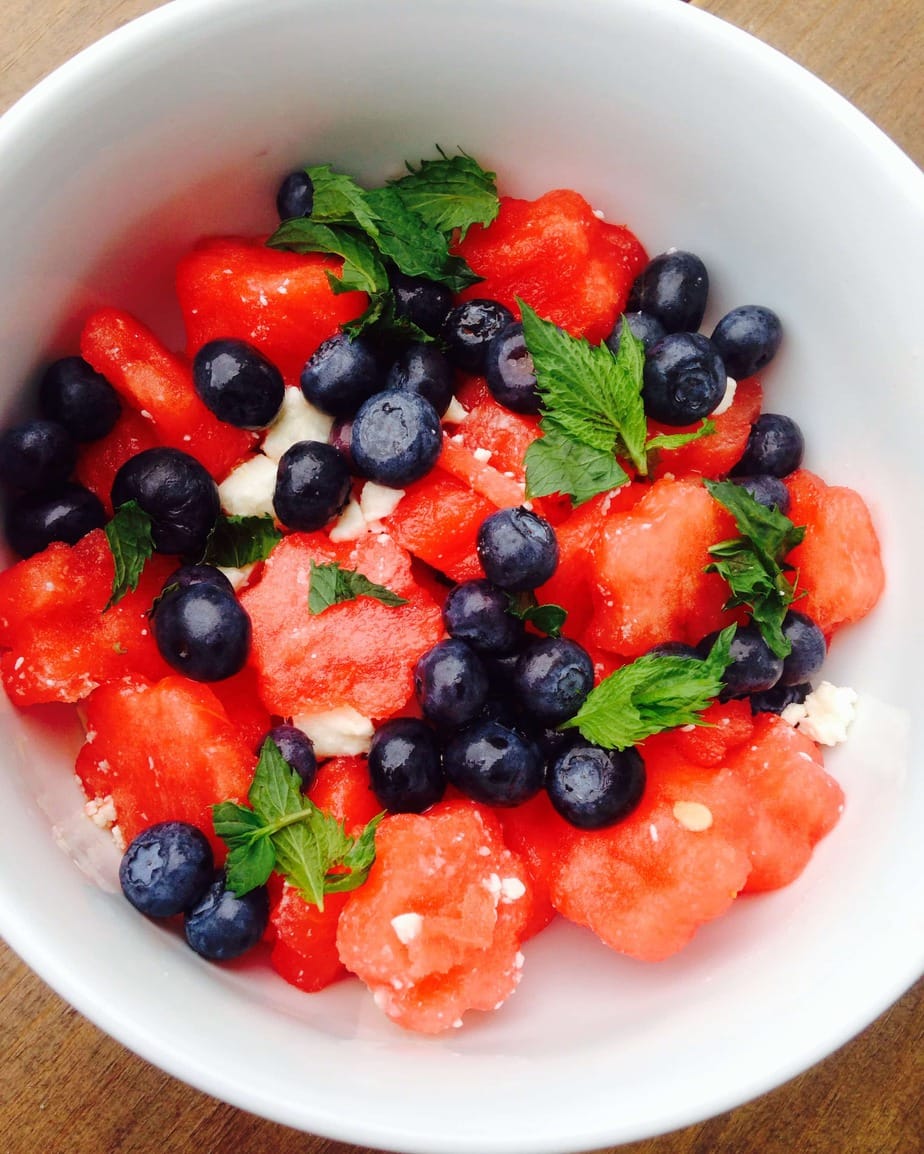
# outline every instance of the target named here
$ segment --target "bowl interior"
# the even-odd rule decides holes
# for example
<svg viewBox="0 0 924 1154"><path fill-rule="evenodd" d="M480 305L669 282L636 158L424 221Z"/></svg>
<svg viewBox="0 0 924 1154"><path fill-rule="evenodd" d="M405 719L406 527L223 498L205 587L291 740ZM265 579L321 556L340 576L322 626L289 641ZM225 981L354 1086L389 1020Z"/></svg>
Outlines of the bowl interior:
<svg viewBox="0 0 924 1154"><path fill-rule="evenodd" d="M674 244L704 258L714 283L707 325L736 303L766 303L782 314L788 340L765 380L769 409L793 414L807 432L807 466L866 495L883 540L889 588L871 619L836 640L825 676L862 694L852 741L827 759L848 795L844 817L797 884L776 894L744 900L671 962L649 967L613 955L577 928L558 925L528 946L524 984L503 1011L436 1040L407 1036L384 1021L355 982L308 997L247 963L220 969L198 961L175 936L133 915L116 892L117 851L83 817L71 760L81 738L70 711L46 708L25 716L0 703L4 759L0 801L15 820L0 843L0 926L16 950L77 1007L142 1055L215 1095L288 1124L359 1143L412 1151L579 1150L649 1136L728 1108L802 1070L867 1024L924 969L924 921L915 889L924 864L920 726L914 656L923 640L911 576L924 564L917 523L924 477L916 441L922 413L920 316L924 315L924 179L891 143L829 90L763 45L676 1L466 0L310 0L186 0L157 11L85 53L41 85L0 122L5 187L0 203L0 335L6 358L2 403L6 420L25 408L36 369L50 357L72 352L82 316L99 303L130 307L180 347L179 319L171 294L175 260L201 234L269 231L277 180L296 164L329 162L371 182L399 173L403 162L460 146L499 173L503 192L529 196L557 187L575 187L612 220L630 223L652 255ZM876 328L888 300L888 332Z"/></svg>

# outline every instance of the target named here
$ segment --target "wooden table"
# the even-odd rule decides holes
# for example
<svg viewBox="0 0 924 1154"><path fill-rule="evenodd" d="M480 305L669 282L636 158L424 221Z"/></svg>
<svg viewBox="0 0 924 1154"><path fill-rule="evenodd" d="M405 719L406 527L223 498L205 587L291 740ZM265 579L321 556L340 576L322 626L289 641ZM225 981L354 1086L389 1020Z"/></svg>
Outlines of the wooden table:
<svg viewBox="0 0 924 1154"><path fill-rule="evenodd" d="M8 1154L130 1154L234 1151L239 1154L359 1154L356 1148L308 1136L253 1117L188 1088L129 1053L73 1011L0 944L0 1149ZM623 1154L914 1154L924 1151L924 982L920 983L859 1037L817 1067L760 1100L682 1132L620 1148ZM696 0L697 4L745 28L807 66L859 106L920 164L924 166L924 0L763 0ZM0 111L75 51L157 4L152 0L1 0L4 36L0 49Z"/></svg>

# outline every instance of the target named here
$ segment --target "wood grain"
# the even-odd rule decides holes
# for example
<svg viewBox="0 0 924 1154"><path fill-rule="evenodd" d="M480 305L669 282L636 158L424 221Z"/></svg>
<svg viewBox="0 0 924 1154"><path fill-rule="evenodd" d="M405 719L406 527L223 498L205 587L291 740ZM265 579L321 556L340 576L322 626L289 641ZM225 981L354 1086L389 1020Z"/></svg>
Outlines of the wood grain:
<svg viewBox="0 0 924 1154"><path fill-rule="evenodd" d="M5 947L0 948L0 1150L8 1154L152 1154L217 1154L231 1149L241 1154L361 1154L357 1148L305 1135L251 1116L186 1087L121 1048L59 999ZM924 980L855 1040L807 1073L753 1103L679 1133L621 1147L622 1154L920 1154L924 1149ZM696 4L752 32L821 76L881 126L918 164L924 164L924 6L921 0L888 0L872 5L857 0L696 0ZM148 0L2 0L4 38L0 47L0 109L4 108L65 59L114 28L156 6Z"/></svg>

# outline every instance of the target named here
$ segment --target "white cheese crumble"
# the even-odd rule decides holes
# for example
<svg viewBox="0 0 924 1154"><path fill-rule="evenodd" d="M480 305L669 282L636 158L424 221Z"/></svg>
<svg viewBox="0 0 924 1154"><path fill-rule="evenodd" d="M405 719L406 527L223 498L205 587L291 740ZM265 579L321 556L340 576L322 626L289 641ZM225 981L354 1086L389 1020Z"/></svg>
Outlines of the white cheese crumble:
<svg viewBox="0 0 924 1154"><path fill-rule="evenodd" d="M103 798L92 799L86 803L84 809L86 814L95 825L102 829L108 829L113 826L116 821L117 815L115 805L111 794Z"/></svg>
<svg viewBox="0 0 924 1154"><path fill-rule="evenodd" d="M822 681L815 690L808 695L803 703L792 703L783 710L782 717L801 732L819 744L829 746L840 744L847 739L847 731L855 716L855 706L858 699L857 693L851 687L838 687L827 681Z"/></svg>
<svg viewBox="0 0 924 1154"><path fill-rule="evenodd" d="M392 514L405 494L405 489L392 488L369 481L363 486L360 496L360 506L362 515L367 523L379 521Z"/></svg>
<svg viewBox="0 0 924 1154"><path fill-rule="evenodd" d="M464 421L468 415L468 411L453 395L442 419L445 424L458 424Z"/></svg>
<svg viewBox="0 0 924 1154"><path fill-rule="evenodd" d="M256 563L252 563L239 568L218 566L219 570L230 582L235 592L241 589L248 581L253 571L256 567Z"/></svg>
<svg viewBox="0 0 924 1154"><path fill-rule="evenodd" d="M286 388L283 404L277 417L264 437L262 448L267 457L277 462L292 445L304 441L316 441L327 442L334 418L322 412L306 400L300 388L291 386Z"/></svg>
<svg viewBox="0 0 924 1154"><path fill-rule="evenodd" d="M495 872L482 880L482 885L492 897L495 905L502 904L509 904L522 898L526 892L526 887L520 879L514 876L502 878Z"/></svg>
<svg viewBox="0 0 924 1154"><path fill-rule="evenodd" d="M737 383L732 377L727 377L726 391L721 401L710 414L710 416L719 416L728 410L734 402L737 387Z"/></svg>
<svg viewBox="0 0 924 1154"><path fill-rule="evenodd" d="M367 532L368 527L359 503L352 496L329 532L330 541L337 542L356 540Z"/></svg>
<svg viewBox="0 0 924 1154"><path fill-rule="evenodd" d="M222 508L228 514L242 516L274 516L273 499L276 483L277 463L266 456L256 455L235 468L219 486L219 495Z"/></svg>
<svg viewBox="0 0 924 1154"><path fill-rule="evenodd" d="M680 825L692 832L702 832L710 828L713 823L713 814L707 806L697 801L676 801L673 807L673 815Z"/></svg>
<svg viewBox="0 0 924 1154"><path fill-rule="evenodd" d="M354 756L369 752L374 731L372 721L350 706L346 705L329 710L312 714L301 714L293 718L293 724L304 731L312 741L317 757L342 756Z"/></svg>
<svg viewBox="0 0 924 1154"><path fill-rule="evenodd" d="M406 945L419 936L423 925L423 917L415 912L406 912L393 917L390 923L396 935L401 942Z"/></svg>
<svg viewBox="0 0 924 1154"><path fill-rule="evenodd" d="M473 457L481 463L485 463L489 462L493 454L492 450L478 446L473 452Z"/></svg>

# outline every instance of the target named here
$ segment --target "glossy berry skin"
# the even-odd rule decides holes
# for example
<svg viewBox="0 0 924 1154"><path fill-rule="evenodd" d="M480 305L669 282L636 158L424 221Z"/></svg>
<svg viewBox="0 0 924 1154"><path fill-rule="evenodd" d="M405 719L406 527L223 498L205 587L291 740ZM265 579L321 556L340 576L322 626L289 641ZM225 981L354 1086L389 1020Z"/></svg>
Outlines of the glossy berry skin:
<svg viewBox="0 0 924 1154"><path fill-rule="evenodd" d="M518 701L529 714L546 725L554 725L574 716L592 688L594 681L594 665L588 653L577 643L568 639L547 637L531 643L519 657L514 671L513 686Z"/></svg>
<svg viewBox="0 0 924 1154"><path fill-rule="evenodd" d="M785 685L779 684L766 691L750 695L751 712L755 715L761 712L767 712L779 715L789 705L795 703L802 703L811 691L811 684L807 682L794 685Z"/></svg>
<svg viewBox="0 0 924 1154"><path fill-rule="evenodd" d="M536 795L542 787L544 776L544 762L538 746L514 731L493 720L475 722L461 730L448 742L444 751L444 765L448 780L467 796L479 803L504 807L518 806Z"/></svg>
<svg viewBox="0 0 924 1154"><path fill-rule="evenodd" d="M455 586L448 594L443 607L443 621L450 636L464 641L479 653L501 655L513 653L522 643L525 636L525 627L521 619L509 611L508 594L484 579L475 579Z"/></svg>
<svg viewBox="0 0 924 1154"><path fill-rule="evenodd" d="M493 339L514 320L513 314L505 306L494 300L478 298L466 301L452 308L445 319L441 332L450 360L459 368L468 373L484 375L488 346Z"/></svg>
<svg viewBox="0 0 924 1154"><path fill-rule="evenodd" d="M193 908L186 913L184 920L184 932L187 943L197 953L208 960L221 961L237 958L259 943L266 929L269 918L269 898L266 886L260 886L239 898L227 887L224 874L220 874Z"/></svg>
<svg viewBox="0 0 924 1154"><path fill-rule="evenodd" d="M478 716L486 702L489 686L487 673L477 654L462 641L451 638L440 642L421 655L414 668L414 685L417 698L425 717L438 725L446 727L458 727L466 724Z"/></svg>
<svg viewBox="0 0 924 1154"><path fill-rule="evenodd" d="M641 340L646 354L650 347L667 334L666 328L656 317L648 313L637 311L625 313L618 318L611 333L605 339L606 344L614 354L618 353L623 324L628 323L630 330L637 339Z"/></svg>
<svg viewBox="0 0 924 1154"><path fill-rule="evenodd" d="M541 404L532 357L527 350L521 322L514 322L503 329L488 345L485 361L485 377L489 390L498 402L513 411L523 413L539 413Z"/></svg>
<svg viewBox="0 0 924 1154"><path fill-rule="evenodd" d="M399 354L389 370L386 381L387 388L418 394L426 399L434 408L440 417L445 413L453 396L455 374L447 358L435 345L413 342L405 347Z"/></svg>
<svg viewBox="0 0 924 1154"><path fill-rule="evenodd" d="M446 782L439 743L433 730L423 722L414 718L394 718L379 726L373 738L368 758L368 770L371 787L381 805L390 812L422 813L440 800L445 792Z"/></svg>
<svg viewBox="0 0 924 1154"><path fill-rule="evenodd" d="M164 584L164 590L174 585L183 588L202 583L213 585L233 594L233 587L230 581L220 569L214 566L205 564L192 564L182 566L173 573Z"/></svg>
<svg viewBox="0 0 924 1154"><path fill-rule="evenodd" d="M728 375L737 380L752 376L763 368L772 360L779 348L782 340L782 325L776 313L763 306L747 305L733 309L718 322L711 337L725 365Z"/></svg>
<svg viewBox="0 0 924 1154"><path fill-rule="evenodd" d="M645 789L646 775L644 761L636 749L631 747L623 751L604 749L582 739L569 746L549 766L546 779L546 789L553 806L566 821L580 829L595 830L610 826L628 817L639 804Z"/></svg>
<svg viewBox="0 0 924 1154"><path fill-rule="evenodd" d="M153 618L153 630L158 649L166 662L186 677L199 682L216 682L232 676L243 668L249 652L251 637L251 625L249 617L234 595L213 584L199 583L167 592L157 605Z"/></svg>
<svg viewBox="0 0 924 1154"><path fill-rule="evenodd" d="M282 723L272 728L266 736L274 742L283 758L300 777L303 791L309 790L315 780L317 772L317 761L313 743L305 732L294 725Z"/></svg>
<svg viewBox="0 0 924 1154"><path fill-rule="evenodd" d="M305 170L299 169L288 174L281 183L278 189L276 199L276 208L281 221L299 218L310 217L313 208L314 192L313 182Z"/></svg>
<svg viewBox="0 0 924 1154"><path fill-rule="evenodd" d="M300 378L301 389L306 399L324 412L335 417L352 417L363 402L384 387L384 375L373 348L361 338L353 339L343 333L338 333L324 341L307 361Z"/></svg>
<svg viewBox="0 0 924 1154"><path fill-rule="evenodd" d="M164 918L175 916L191 908L202 898L214 878L214 864L211 846L203 832L193 825L178 820L154 824L143 831L128 845L120 863L119 878L123 894L134 907L149 917Z"/></svg>
<svg viewBox="0 0 924 1154"><path fill-rule="evenodd" d="M786 477L801 465L804 454L804 437L797 423L785 415L770 413L762 413L753 424L742 457L731 471L733 477L767 474L780 478Z"/></svg>
<svg viewBox="0 0 924 1154"><path fill-rule="evenodd" d="M476 543L478 556L488 580L505 590L516 592L535 589L551 577L558 565L559 549L554 530L546 520L521 507L501 509L487 518L479 528Z"/></svg>
<svg viewBox="0 0 924 1154"><path fill-rule="evenodd" d="M735 482L744 489L759 503L768 508L776 507L784 516L788 513L791 502L789 491L785 484L780 478L767 474L735 477Z"/></svg>
<svg viewBox="0 0 924 1154"><path fill-rule="evenodd" d="M200 348L193 359L193 381L196 392L202 401L220 420L239 428L254 430L267 427L278 414L284 398L285 386L281 373L262 353L245 341L234 339L221 339L209 342Z"/></svg>
<svg viewBox="0 0 924 1154"><path fill-rule="evenodd" d="M724 674L725 689L721 695L723 699L742 697L768 690L778 683L784 663L772 651L755 625L738 626L731 643L730 650L731 661ZM718 635L716 631L699 642L697 649L704 658L710 651Z"/></svg>
<svg viewBox="0 0 924 1154"><path fill-rule="evenodd" d="M353 462L351 446L352 440L352 418L339 418L334 420L329 435L328 441L342 456L350 473L355 472L355 463Z"/></svg>
<svg viewBox="0 0 924 1154"><path fill-rule="evenodd" d="M217 485L201 464L190 455L174 448L158 447L142 451L128 460L117 472L112 487L112 503L115 508L133 499L152 518L152 537L157 552L197 557L202 555L210 532L220 511Z"/></svg>
<svg viewBox="0 0 924 1154"><path fill-rule="evenodd" d="M55 421L40 419L32 419L9 428L0 435L0 482L12 488L30 492L41 492L57 487L66 482L77 462L77 445L63 425Z"/></svg>
<svg viewBox="0 0 924 1154"><path fill-rule="evenodd" d="M810 681L821 668L827 655L827 645L823 632L813 620L804 614L790 609L782 623L782 634L791 644L791 651L783 660L783 668L778 684L784 686L788 686Z"/></svg>
<svg viewBox="0 0 924 1154"><path fill-rule="evenodd" d="M6 513L5 534L10 546L22 557L29 557L41 551L53 542L60 541L72 545L94 529L103 527L107 519L105 510L96 496L81 485L74 483L68 483L49 493L27 494L10 503Z"/></svg>
<svg viewBox="0 0 924 1154"><path fill-rule="evenodd" d="M727 385L727 375L717 351L708 339L700 334L684 332L669 334L654 344L649 351L644 362L642 395L646 414L661 423L674 426L688 425L706 416L714 410L724 397Z"/></svg>
<svg viewBox="0 0 924 1154"><path fill-rule="evenodd" d="M438 336L453 303L453 294L447 287L421 277L411 277L395 269L388 274L394 297L396 315L409 321L431 336Z"/></svg>
<svg viewBox="0 0 924 1154"><path fill-rule="evenodd" d="M626 308L628 312L642 311L656 317L668 333L695 332L701 324L705 311L709 287L708 273L702 260L694 254L680 250L657 255L638 276L632 286Z"/></svg>
<svg viewBox="0 0 924 1154"><path fill-rule="evenodd" d="M45 418L61 423L77 442L89 442L100 439L111 431L121 413L121 403L115 389L80 356L70 356L54 362L45 370L39 386L39 408Z"/></svg>
<svg viewBox="0 0 924 1154"><path fill-rule="evenodd" d="M349 500L351 481L348 467L341 453L331 445L313 441L303 441L291 446L280 458L273 501L276 514L280 522L292 530L309 531L320 529L342 510Z"/></svg>
<svg viewBox="0 0 924 1154"><path fill-rule="evenodd" d="M700 655L696 648L681 642L673 641L667 641L654 646L646 652L645 656L659 656L689 659L699 659Z"/></svg>
<svg viewBox="0 0 924 1154"><path fill-rule="evenodd" d="M432 404L421 395L390 388L372 397L361 406L354 419L351 435L351 450L353 461L360 475L385 486L401 488L426 475L434 466L442 448L442 432L439 416Z"/></svg>

